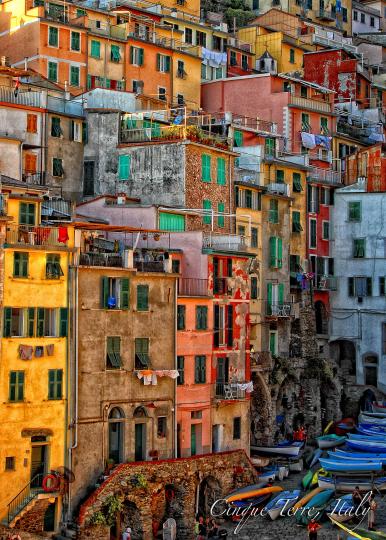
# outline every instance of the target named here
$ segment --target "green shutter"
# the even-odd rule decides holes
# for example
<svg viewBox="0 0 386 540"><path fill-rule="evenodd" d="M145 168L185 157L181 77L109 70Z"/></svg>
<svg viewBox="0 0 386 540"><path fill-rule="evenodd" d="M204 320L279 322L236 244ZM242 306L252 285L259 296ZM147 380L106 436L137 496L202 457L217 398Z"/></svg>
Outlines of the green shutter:
<svg viewBox="0 0 386 540"><path fill-rule="evenodd" d="M301 192L302 190L301 180L301 176L300 173L293 173L293 191L297 192Z"/></svg>
<svg viewBox="0 0 386 540"><path fill-rule="evenodd" d="M284 301L284 285L283 283L279 283L278 286L278 299L279 305L283 305Z"/></svg>
<svg viewBox="0 0 386 540"><path fill-rule="evenodd" d="M269 253L270 267L275 267L277 266L276 247L277 243L276 241L276 237L270 237L269 242Z"/></svg>
<svg viewBox="0 0 386 540"><path fill-rule="evenodd" d="M13 273L14 277L28 277L28 253L16 252L14 252L14 271Z"/></svg>
<svg viewBox="0 0 386 540"><path fill-rule="evenodd" d="M77 66L71 66L70 69L70 85L78 87L80 83L80 68Z"/></svg>
<svg viewBox="0 0 386 540"><path fill-rule="evenodd" d="M279 183L284 183L284 170L276 170L276 182Z"/></svg>
<svg viewBox="0 0 386 540"><path fill-rule="evenodd" d="M120 281L120 308L123 309L128 309L129 307L129 279L127 278L122 278Z"/></svg>
<svg viewBox="0 0 386 540"><path fill-rule="evenodd" d="M44 308L37 307L37 312L37 334L36 332L37 337L43 337L44 335L44 328L45 312Z"/></svg>
<svg viewBox="0 0 386 540"><path fill-rule="evenodd" d="M217 158L217 184L221 185L225 185L226 183L226 163L224 158Z"/></svg>
<svg viewBox="0 0 386 540"><path fill-rule="evenodd" d="M225 219L224 215L219 215L218 218L218 226L221 227L225 227ZM218 204L218 213L224 213L225 211L225 204L221 202L219 203Z"/></svg>
<svg viewBox="0 0 386 540"><path fill-rule="evenodd" d="M277 266L278 268L282 268L283 263L282 256L282 240L281 238L277 238Z"/></svg>
<svg viewBox="0 0 386 540"><path fill-rule="evenodd" d="M75 51L80 51L80 33L76 32L71 32L71 49Z"/></svg>
<svg viewBox="0 0 386 540"><path fill-rule="evenodd" d="M27 336L30 337L34 337L34 332L35 312L35 308L34 308L29 307L27 311Z"/></svg>
<svg viewBox="0 0 386 540"><path fill-rule="evenodd" d="M59 337L67 337L68 333L68 309L66 308L60 308L59 330Z"/></svg>
<svg viewBox="0 0 386 540"><path fill-rule="evenodd" d="M31 203L20 203L19 206L19 224L26 225L35 225L35 204Z"/></svg>
<svg viewBox="0 0 386 540"><path fill-rule="evenodd" d="M57 63L55 62L48 62L48 78L50 81L57 82Z"/></svg>
<svg viewBox="0 0 386 540"><path fill-rule="evenodd" d="M170 56L165 56L165 72L170 72L171 63L171 59Z"/></svg>
<svg viewBox="0 0 386 540"><path fill-rule="evenodd" d="M161 71L161 54L157 53L156 58L156 65L157 71Z"/></svg>
<svg viewBox="0 0 386 540"><path fill-rule="evenodd" d="M3 333L3 337L9 337L11 336L11 332L12 312L12 308L10 307L5 307L4 310L4 314Z"/></svg>
<svg viewBox="0 0 386 540"><path fill-rule="evenodd" d="M185 215L167 213L165 212L160 212L159 219L159 229L166 231L180 232L185 231Z"/></svg>
<svg viewBox="0 0 386 540"><path fill-rule="evenodd" d="M141 47L139 50L138 48L139 52L138 65L141 66L144 64L144 51Z"/></svg>
<svg viewBox="0 0 386 540"><path fill-rule="evenodd" d="M203 223L206 224L211 224L211 214L209 213L207 213L203 215ZM209 200L204 200L203 203L203 209L206 210L211 210L212 206L211 205L211 201Z"/></svg>
<svg viewBox="0 0 386 540"><path fill-rule="evenodd" d="M107 309L108 305L109 289L109 278L107 277L102 277L101 280L101 307Z"/></svg>
<svg viewBox="0 0 386 540"><path fill-rule="evenodd" d="M235 147L239 147L243 146L243 132L235 130L234 133L234 145Z"/></svg>
<svg viewBox="0 0 386 540"><path fill-rule="evenodd" d="M58 47L58 29L55 27L49 27L49 39L48 41L50 46L54 47Z"/></svg>
<svg viewBox="0 0 386 540"><path fill-rule="evenodd" d="M269 315L271 314L272 306L272 283L267 283L267 314Z"/></svg>
<svg viewBox="0 0 386 540"><path fill-rule="evenodd" d="M147 285L138 285L137 288L137 310L140 311L148 311L149 305L149 286Z"/></svg>
<svg viewBox="0 0 386 540"><path fill-rule="evenodd" d="M206 154L202 154L202 181L205 182L211 182L211 156Z"/></svg>
<svg viewBox="0 0 386 540"><path fill-rule="evenodd" d="M120 155L119 158L119 179L122 180L127 180L130 178L130 174L131 156L129 155Z"/></svg>
<svg viewBox="0 0 386 540"><path fill-rule="evenodd" d="M121 58L120 49L120 47L116 45L111 45L111 52L110 57L111 61L115 62L119 62Z"/></svg>
<svg viewBox="0 0 386 540"><path fill-rule="evenodd" d="M134 62L134 47L132 46L130 46L130 64L133 64Z"/></svg>
<svg viewBox="0 0 386 540"><path fill-rule="evenodd" d="M99 59L100 57L100 43L101 42L92 40L91 43L91 57Z"/></svg>

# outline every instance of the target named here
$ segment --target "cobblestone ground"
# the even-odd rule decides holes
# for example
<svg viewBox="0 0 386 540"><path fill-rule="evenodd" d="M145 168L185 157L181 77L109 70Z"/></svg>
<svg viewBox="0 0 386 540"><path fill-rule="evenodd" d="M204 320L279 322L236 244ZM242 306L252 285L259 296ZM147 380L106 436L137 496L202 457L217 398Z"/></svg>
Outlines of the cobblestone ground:
<svg viewBox="0 0 386 540"><path fill-rule="evenodd" d="M234 538L236 540L300 540L308 538L306 528L297 526L294 518L290 517L279 518L275 521L271 521L268 517L251 517L242 529L236 532L235 531L236 524L228 521L221 524L221 527L228 529L228 539ZM321 523L323 527L318 534L318 540L345 540L348 536L342 530L339 537L338 529L329 522L324 521ZM383 497L376 496L378 507L376 514L376 529L381 530L386 534L386 495L384 492ZM306 471L302 473L296 474L292 473L282 483L274 483L283 487L283 489L294 489L299 488L300 482ZM360 525L353 524L352 521L345 524L350 528L359 527L367 529L367 516Z"/></svg>

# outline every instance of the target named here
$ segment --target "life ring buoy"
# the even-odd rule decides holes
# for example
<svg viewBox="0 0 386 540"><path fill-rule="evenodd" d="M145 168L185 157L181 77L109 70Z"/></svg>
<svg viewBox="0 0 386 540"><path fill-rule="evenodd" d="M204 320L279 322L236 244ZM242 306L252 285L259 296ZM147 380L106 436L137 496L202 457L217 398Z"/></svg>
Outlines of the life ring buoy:
<svg viewBox="0 0 386 540"><path fill-rule="evenodd" d="M56 491L59 489L60 485L60 479L57 475L53 474L47 474L43 479L42 483L42 487L45 492L51 492ZM50 481L51 483L52 481L52 485L48 485Z"/></svg>
<svg viewBox="0 0 386 540"><path fill-rule="evenodd" d="M172 488L168 488L167 490L166 488L165 494L166 500L169 502L173 500L175 496L175 493L173 489Z"/></svg>

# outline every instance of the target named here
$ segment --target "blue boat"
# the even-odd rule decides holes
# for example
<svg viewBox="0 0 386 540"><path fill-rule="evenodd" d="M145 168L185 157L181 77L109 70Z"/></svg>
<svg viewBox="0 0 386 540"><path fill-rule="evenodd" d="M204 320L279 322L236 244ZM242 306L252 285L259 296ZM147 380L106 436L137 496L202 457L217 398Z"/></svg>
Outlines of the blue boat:
<svg viewBox="0 0 386 540"><path fill-rule="evenodd" d="M329 503L326 509L326 512L328 516L341 523L347 521L351 519L355 510L355 506L351 494L346 494L348 495L341 496L337 499L334 500Z"/></svg>
<svg viewBox="0 0 386 540"><path fill-rule="evenodd" d="M316 449L313 455L312 461L311 461L310 465L310 469L317 463L320 456L321 456L323 452L320 448Z"/></svg>
<svg viewBox="0 0 386 540"><path fill-rule="evenodd" d="M317 519L321 516L316 515L318 511L323 511L327 506L329 501L334 494L335 490L333 489L327 489L320 492L313 497L303 508L304 511L296 514L296 520L297 524L307 525L313 518Z"/></svg>
<svg viewBox="0 0 386 540"><path fill-rule="evenodd" d="M359 434L370 436L376 435L375 436L379 435L386 436L386 432L376 429L364 428L360 426L358 426L357 430Z"/></svg>
<svg viewBox="0 0 386 540"><path fill-rule="evenodd" d="M370 423L359 423L359 427L363 429L374 431L381 433L386 433L386 426L378 425L380 424Z"/></svg>
<svg viewBox="0 0 386 540"><path fill-rule="evenodd" d="M386 442L382 443L378 441L374 441L372 442L368 440L360 441L362 440L350 440L350 439L346 441L347 448L348 447L351 449L368 452L375 453L386 453Z"/></svg>
<svg viewBox="0 0 386 540"><path fill-rule="evenodd" d="M351 452L337 449L334 451L328 451L328 454L331 459L336 460L361 461L379 461L386 464L386 454L379 454L356 452Z"/></svg>
<svg viewBox="0 0 386 540"><path fill-rule="evenodd" d="M382 434L355 434L348 434L349 439L354 440L366 440L375 441L373 440L380 441L385 441L386 443L386 436Z"/></svg>
<svg viewBox="0 0 386 540"><path fill-rule="evenodd" d="M341 445L346 441L346 437L344 436L338 436L334 434L330 434L328 435L324 435L316 438L318 446L321 449L325 449L330 448Z"/></svg>
<svg viewBox="0 0 386 540"><path fill-rule="evenodd" d="M286 511L291 508L295 504L298 499L300 495L300 490L294 490L290 491L284 491L280 493L275 497L264 507L264 511L269 515L272 520L276 519L280 516L280 512L284 509Z"/></svg>
<svg viewBox="0 0 386 540"><path fill-rule="evenodd" d="M382 462L378 461L362 461L358 460L356 461L340 460L336 460L325 458L320 458L319 461L321 465L326 471L333 472L377 472L382 470Z"/></svg>

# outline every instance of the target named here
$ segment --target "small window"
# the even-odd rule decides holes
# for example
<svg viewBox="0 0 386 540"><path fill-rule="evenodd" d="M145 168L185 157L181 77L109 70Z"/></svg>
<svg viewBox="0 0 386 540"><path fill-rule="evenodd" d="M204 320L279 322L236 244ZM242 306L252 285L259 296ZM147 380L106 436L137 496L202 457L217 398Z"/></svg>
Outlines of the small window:
<svg viewBox="0 0 386 540"><path fill-rule="evenodd" d="M242 147L243 145L243 140L244 136L242 131L235 130L234 133L234 146L237 147Z"/></svg>
<svg viewBox="0 0 386 540"><path fill-rule="evenodd" d="M54 27L48 27L48 45L51 47L58 47L58 28Z"/></svg>
<svg viewBox="0 0 386 540"><path fill-rule="evenodd" d="M303 228L300 221L300 212L298 211L293 211L292 214L292 232L297 233L299 233L303 231Z"/></svg>
<svg viewBox="0 0 386 540"><path fill-rule="evenodd" d="M237 65L237 61L236 52L232 50L230 52L230 66L235 66Z"/></svg>
<svg viewBox="0 0 386 540"><path fill-rule="evenodd" d="M303 113L301 115L301 122L302 126L301 127L302 131L306 132L310 131L311 128L310 123L310 119L309 114Z"/></svg>
<svg viewBox="0 0 386 540"><path fill-rule="evenodd" d="M184 78L186 75L185 69L185 65L183 61L179 60L177 62L177 77L180 78Z"/></svg>
<svg viewBox="0 0 386 540"><path fill-rule="evenodd" d="M28 270L29 254L24 252L14 252L14 267L13 276L16 277L22 277L27 278L28 276Z"/></svg>
<svg viewBox="0 0 386 540"><path fill-rule="evenodd" d="M197 384L201 384L206 383L206 356L200 356L195 356L195 383Z"/></svg>
<svg viewBox="0 0 386 540"><path fill-rule="evenodd" d="M177 356L177 368L179 375L177 379L177 385L181 385L184 384L184 360L185 360L184 356Z"/></svg>
<svg viewBox="0 0 386 540"><path fill-rule="evenodd" d="M185 100L184 95L180 94L177 94L177 104L179 105L183 105L185 104Z"/></svg>
<svg viewBox="0 0 386 540"><path fill-rule="evenodd" d="M47 254L46 257L46 279L60 279L60 277L64 275L60 263L61 258L60 255L56 254Z"/></svg>
<svg viewBox="0 0 386 540"><path fill-rule="evenodd" d="M52 117L51 120L51 136L54 137L60 137L63 133L61 128L60 119L59 117Z"/></svg>
<svg viewBox="0 0 386 540"><path fill-rule="evenodd" d="M323 221L322 234L322 239L325 240L329 240L329 222L327 221Z"/></svg>
<svg viewBox="0 0 386 540"><path fill-rule="evenodd" d="M148 368L150 363L149 352L149 342L150 342L149 338L135 338L135 369L144 369Z"/></svg>
<svg viewBox="0 0 386 540"><path fill-rule="evenodd" d="M176 259L173 259L172 262L172 273L176 273L179 274L180 272L180 260ZM183 228L182 230L184 230Z"/></svg>
<svg viewBox="0 0 386 540"><path fill-rule="evenodd" d="M196 45L206 47L206 33L198 31L196 31Z"/></svg>
<svg viewBox="0 0 386 540"><path fill-rule="evenodd" d="M248 56L244 55L241 56L242 65L242 69L246 71L249 69L248 60Z"/></svg>
<svg viewBox="0 0 386 540"><path fill-rule="evenodd" d="M291 48L289 52L289 62L291 63L295 63L295 50Z"/></svg>
<svg viewBox="0 0 386 540"><path fill-rule="evenodd" d="M321 117L320 120L320 130L322 134L327 135L329 134L328 125L328 118L324 117Z"/></svg>
<svg viewBox="0 0 386 540"><path fill-rule="evenodd" d="M98 41L92 40L91 43L91 47L90 56L97 59L100 59L100 47L101 43Z"/></svg>
<svg viewBox="0 0 386 540"><path fill-rule="evenodd" d="M310 219L310 235L309 246L311 249L315 249L317 245L317 223L316 219Z"/></svg>
<svg viewBox="0 0 386 540"><path fill-rule="evenodd" d="M271 138L266 138L265 141L265 156L267 157L271 157L275 156L275 152L276 146L275 139Z"/></svg>
<svg viewBox="0 0 386 540"><path fill-rule="evenodd" d="M356 21L358 20L358 12L354 10L353 13L353 20Z"/></svg>
<svg viewBox="0 0 386 540"><path fill-rule="evenodd" d="M233 422L233 439L236 440L237 440L241 438L241 417L234 417Z"/></svg>
<svg viewBox="0 0 386 540"><path fill-rule="evenodd" d="M284 183L284 170L276 170L276 182L279 183Z"/></svg>
<svg viewBox="0 0 386 540"><path fill-rule="evenodd" d="M70 85L75 87L79 87L80 85L80 68L77 66L70 65Z"/></svg>
<svg viewBox="0 0 386 540"><path fill-rule="evenodd" d="M208 320L208 307L206 306L196 306L196 329L199 330L207 330Z"/></svg>
<svg viewBox="0 0 386 540"><path fill-rule="evenodd" d="M258 297L258 284L257 277L251 277L251 294L250 292L251 299L257 299Z"/></svg>
<svg viewBox="0 0 386 540"><path fill-rule="evenodd" d="M212 221L212 212L209 212L212 210L211 201L209 200L204 200L203 203L203 210L207 212L204 212L203 215L203 223L206 224L210 225Z"/></svg>
<svg viewBox="0 0 386 540"><path fill-rule="evenodd" d="M361 23L365 24L365 14L363 13L361 13Z"/></svg>
<svg viewBox="0 0 386 540"><path fill-rule="evenodd" d="M300 173L293 173L293 191L296 192L301 192L302 190L301 177Z"/></svg>
<svg viewBox="0 0 386 540"><path fill-rule="evenodd" d="M71 50L74 51L79 52L80 50L80 33L78 32L71 31Z"/></svg>
<svg viewBox="0 0 386 540"><path fill-rule="evenodd" d="M63 371L62 369L49 369L48 372L48 399L52 400L57 399L62 399Z"/></svg>
<svg viewBox="0 0 386 540"><path fill-rule="evenodd" d="M251 247L253 248L257 248L258 246L258 229L255 227L251 227Z"/></svg>
<svg viewBox="0 0 386 540"><path fill-rule="evenodd" d="M62 177L64 173L63 166L63 162L61 158L53 158L52 163L52 175L55 177Z"/></svg>
<svg viewBox="0 0 386 540"><path fill-rule="evenodd" d="M24 371L11 371L9 377L9 401L14 402L24 401L24 382L25 378L24 375Z"/></svg>
<svg viewBox="0 0 386 540"><path fill-rule="evenodd" d="M342 21L347 23L348 21L348 12L347 8L342 7Z"/></svg>
<svg viewBox="0 0 386 540"><path fill-rule="evenodd" d="M300 94L302 98L307 98L308 96L308 90L306 86L301 86L300 89Z"/></svg>
<svg viewBox="0 0 386 540"><path fill-rule="evenodd" d="M37 133L37 119L38 119L37 115L28 113L27 116L27 132L32 133Z"/></svg>
<svg viewBox="0 0 386 540"><path fill-rule="evenodd" d="M370 19L370 26L373 27L375 26L375 18L371 16Z"/></svg>
<svg viewBox="0 0 386 540"><path fill-rule="evenodd" d="M108 336L106 339L106 369L119 369L121 366L121 338L118 336Z"/></svg>
<svg viewBox="0 0 386 540"><path fill-rule="evenodd" d="M177 308L177 330L184 330L185 328L186 308L186 306L184 305L178 305Z"/></svg>
<svg viewBox="0 0 386 540"><path fill-rule="evenodd" d="M219 214L217 218L218 226L222 228L225 227L225 215L224 217L225 209L225 205L223 202L219 202L218 205L218 214Z"/></svg>
<svg viewBox="0 0 386 540"><path fill-rule="evenodd" d="M36 219L36 205L32 203L26 203L20 202L19 207L19 224L22 225L35 225Z"/></svg>
<svg viewBox="0 0 386 540"><path fill-rule="evenodd" d="M167 418L162 416L157 418L157 437L160 438L166 438L167 422Z"/></svg>
<svg viewBox="0 0 386 540"><path fill-rule="evenodd" d="M166 94L167 96L166 88L164 87L158 87L158 99L164 101L166 101Z"/></svg>
<svg viewBox="0 0 386 540"><path fill-rule="evenodd" d="M57 62L50 62L49 60L48 65L48 75L47 73L48 80L49 80L53 82L57 82L58 69L58 65Z"/></svg>
<svg viewBox="0 0 386 540"><path fill-rule="evenodd" d="M115 63L119 63L121 59L121 56L120 47L116 45L111 45L110 56L110 60Z"/></svg>
<svg viewBox="0 0 386 540"><path fill-rule="evenodd" d="M191 419L197 420L202 419L202 411L191 411Z"/></svg>
<svg viewBox="0 0 386 540"><path fill-rule="evenodd" d="M142 66L144 62L144 49L136 47L131 46L130 49L130 63L134 65Z"/></svg>
<svg viewBox="0 0 386 540"><path fill-rule="evenodd" d="M275 224L279 223L279 221L278 200L276 199L270 199L269 219L269 222Z"/></svg>
<svg viewBox="0 0 386 540"><path fill-rule="evenodd" d="M131 175L131 156L129 155L119 155L119 161L118 168L119 180L129 180Z"/></svg>
<svg viewBox="0 0 386 540"><path fill-rule="evenodd" d="M224 158L217 158L217 184L221 185L225 185L226 183L226 162Z"/></svg>
<svg viewBox="0 0 386 540"><path fill-rule="evenodd" d="M149 309L149 286L147 285L138 285L137 288L137 311L148 311Z"/></svg>
<svg viewBox="0 0 386 540"><path fill-rule="evenodd" d="M185 43L190 44L194 43L193 42L193 33L191 28L185 28Z"/></svg>
<svg viewBox="0 0 386 540"><path fill-rule="evenodd" d="M246 234L246 227L242 225L238 225L237 228L237 234L241 236L245 236Z"/></svg>
<svg viewBox="0 0 386 540"><path fill-rule="evenodd" d="M202 164L202 171L201 178L203 182L211 182L211 156L206 154L202 154L201 158Z"/></svg>
<svg viewBox="0 0 386 540"><path fill-rule="evenodd" d="M360 238L358 239L353 239L353 258L364 258L365 256L365 240L364 238Z"/></svg>
<svg viewBox="0 0 386 540"><path fill-rule="evenodd" d="M359 201L353 201L348 203L348 220L351 221L356 222L360 222L361 220L361 202Z"/></svg>
<svg viewBox="0 0 386 540"><path fill-rule="evenodd" d="M130 283L128 278L115 278L103 277L102 280L101 303L101 307L105 309L129 309L130 293Z"/></svg>
<svg viewBox="0 0 386 540"><path fill-rule="evenodd" d="M11 456L5 458L5 470L8 471L15 470L15 457Z"/></svg>
<svg viewBox="0 0 386 540"><path fill-rule="evenodd" d="M386 277L384 276L380 276L379 279L379 295L381 296L385 296L386 294Z"/></svg>

